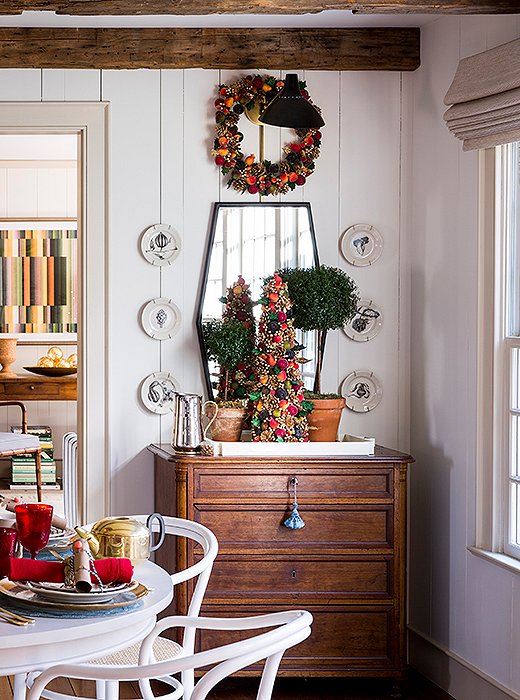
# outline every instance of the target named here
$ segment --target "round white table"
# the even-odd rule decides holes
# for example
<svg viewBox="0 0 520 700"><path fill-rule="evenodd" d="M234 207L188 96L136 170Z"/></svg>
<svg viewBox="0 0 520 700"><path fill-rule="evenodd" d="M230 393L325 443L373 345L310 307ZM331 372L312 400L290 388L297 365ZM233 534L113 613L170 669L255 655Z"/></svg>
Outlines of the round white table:
<svg viewBox="0 0 520 700"><path fill-rule="evenodd" d="M143 638L152 630L156 621L157 614L168 606L173 596L173 588L170 576L165 570L150 561L146 561L137 567L134 574L135 578L152 590L143 598L144 604L135 610L117 615L82 618L69 618L35 617L35 623L24 627L19 627L0 620L0 676L14 675L44 668L57 663L78 662L102 656L126 647Z"/></svg>

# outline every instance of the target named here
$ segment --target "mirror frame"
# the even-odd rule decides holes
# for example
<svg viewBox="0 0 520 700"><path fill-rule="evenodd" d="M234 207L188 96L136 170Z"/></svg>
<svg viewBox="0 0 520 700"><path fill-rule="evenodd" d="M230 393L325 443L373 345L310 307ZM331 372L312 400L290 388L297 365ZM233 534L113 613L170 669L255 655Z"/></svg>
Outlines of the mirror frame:
<svg viewBox="0 0 520 700"><path fill-rule="evenodd" d="M209 399L213 399L213 392L207 359L204 352L204 345L202 327L202 313L206 287L208 280L212 248L214 241L218 216L221 209L232 207L236 208L257 207L303 207L307 209L313 249L314 262L315 266L319 266L319 260L316 235L310 202L231 202L217 202L213 205L202 273L196 310L196 325L203 370L206 394Z"/></svg>

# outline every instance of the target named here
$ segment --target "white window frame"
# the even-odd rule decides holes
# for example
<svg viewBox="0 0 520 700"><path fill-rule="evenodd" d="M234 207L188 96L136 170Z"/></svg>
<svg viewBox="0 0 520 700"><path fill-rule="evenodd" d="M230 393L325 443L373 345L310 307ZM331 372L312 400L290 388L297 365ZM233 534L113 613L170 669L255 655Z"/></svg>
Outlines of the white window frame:
<svg viewBox="0 0 520 700"><path fill-rule="evenodd" d="M511 172L508 145L480 152L479 205L478 341L476 522L474 553L490 557L500 564L520 571L520 547L509 542L508 527L511 518L509 491L511 482L510 475L511 415L520 415L519 411L511 410L511 358L513 348L520 348L520 337L509 334L511 323L507 304L510 297L507 292L509 277L508 263L511 249L509 201L506 197L511 181ZM515 332L519 333L519 316L517 307L515 321ZM518 243L519 232L515 236Z"/></svg>

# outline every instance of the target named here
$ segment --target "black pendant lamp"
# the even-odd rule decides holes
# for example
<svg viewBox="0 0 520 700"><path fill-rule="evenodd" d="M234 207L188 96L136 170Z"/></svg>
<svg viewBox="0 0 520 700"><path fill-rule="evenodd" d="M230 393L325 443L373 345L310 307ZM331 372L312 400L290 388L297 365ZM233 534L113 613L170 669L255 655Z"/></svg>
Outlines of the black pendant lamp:
<svg viewBox="0 0 520 700"><path fill-rule="evenodd" d="M326 123L319 112L301 93L297 74L287 74L284 83L284 87L277 96L275 96L257 120L263 124L297 129L299 128L318 129Z"/></svg>

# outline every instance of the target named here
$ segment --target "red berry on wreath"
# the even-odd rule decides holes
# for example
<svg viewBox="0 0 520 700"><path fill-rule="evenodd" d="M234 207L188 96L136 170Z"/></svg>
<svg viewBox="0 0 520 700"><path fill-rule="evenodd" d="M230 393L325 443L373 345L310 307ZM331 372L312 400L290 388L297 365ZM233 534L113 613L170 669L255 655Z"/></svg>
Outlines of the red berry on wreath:
<svg viewBox="0 0 520 700"><path fill-rule="evenodd" d="M252 84L255 88L260 89L262 88L264 83L263 79L259 76L257 76L253 79Z"/></svg>
<svg viewBox="0 0 520 700"><path fill-rule="evenodd" d="M248 188L248 192L251 194L255 194L258 193L258 187L255 185L250 185Z"/></svg>
<svg viewBox="0 0 520 700"><path fill-rule="evenodd" d="M215 158L215 162L217 166L222 166L225 162L224 156L218 155Z"/></svg>
<svg viewBox="0 0 520 700"><path fill-rule="evenodd" d="M296 181L296 184L300 186L305 184L306 180L306 179L303 175L299 175Z"/></svg>
<svg viewBox="0 0 520 700"><path fill-rule="evenodd" d="M298 178L298 177L297 173L293 172L292 171L289 175L289 181L292 182L296 182Z"/></svg>
<svg viewBox="0 0 520 700"><path fill-rule="evenodd" d="M290 148L293 152L298 153L301 151L301 145L297 143L292 143L291 145L290 143Z"/></svg>

